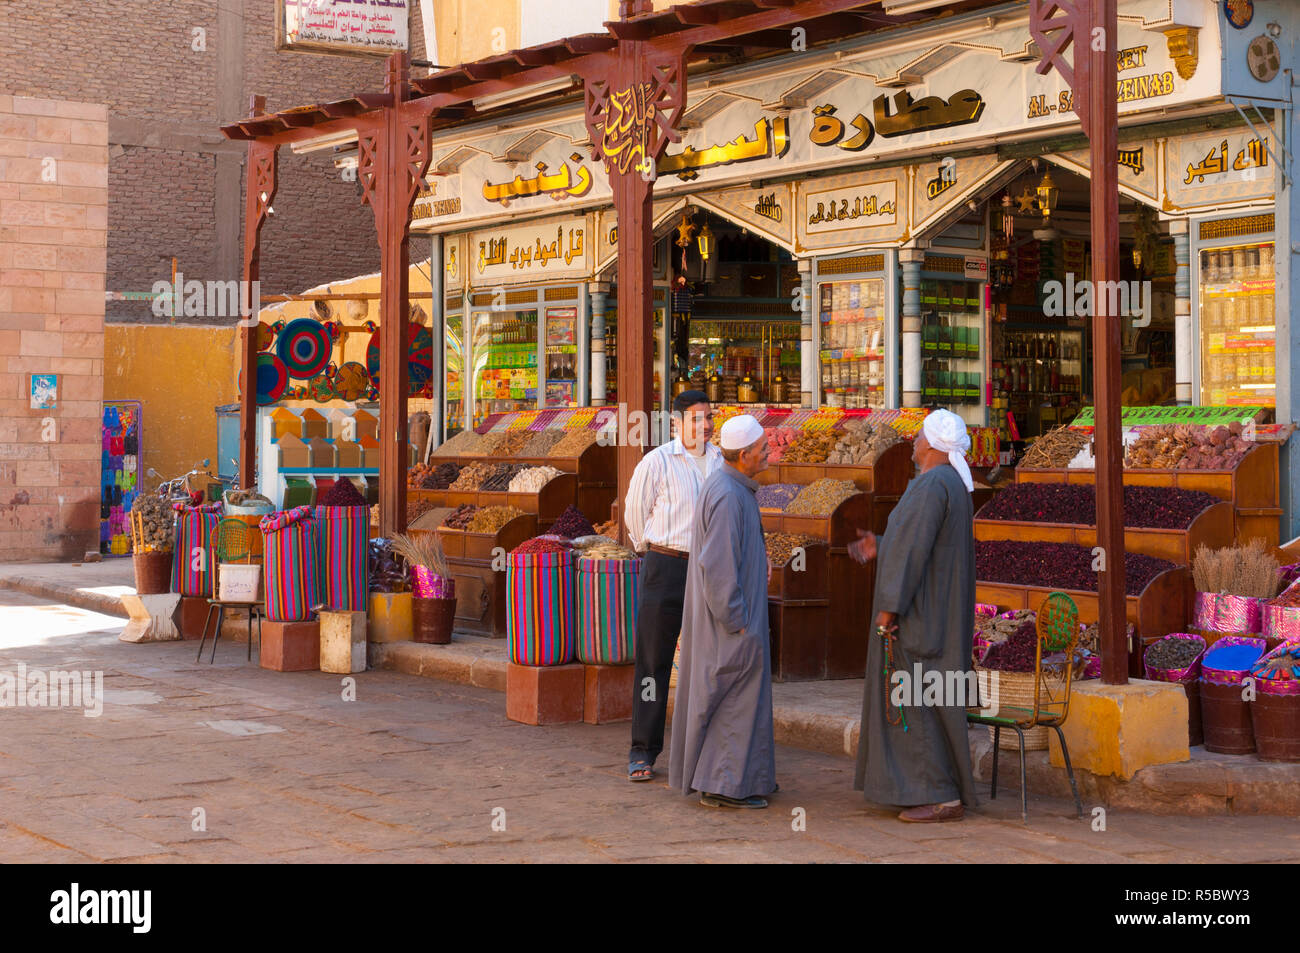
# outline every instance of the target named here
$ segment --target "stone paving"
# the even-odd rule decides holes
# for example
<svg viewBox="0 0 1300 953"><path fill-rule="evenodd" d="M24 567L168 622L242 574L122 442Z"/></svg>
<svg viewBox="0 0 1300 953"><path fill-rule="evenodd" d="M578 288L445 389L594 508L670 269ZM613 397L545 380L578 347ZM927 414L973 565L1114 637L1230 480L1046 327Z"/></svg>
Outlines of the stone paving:
<svg viewBox="0 0 1300 953"><path fill-rule="evenodd" d="M851 760L781 745L777 754L781 790L768 811L720 812L668 790L663 777L642 786L625 781L626 725L529 727L507 722L501 693L380 670L355 675L356 700L345 700L342 677L318 673L279 674L245 663L245 646L222 642L216 665L196 664L194 642L126 646L116 640L122 621L16 592L0 591L0 669L102 670L106 702L99 718L71 709L0 708L0 862L135 861L178 862L506 862L570 861L829 862L1259 862L1300 860L1300 836L1289 819L1273 817L1157 817L1111 810L1101 832L1064 802L1031 797L1029 823L1022 824L1014 785L959 825L900 825L889 810L866 805L851 791Z"/></svg>

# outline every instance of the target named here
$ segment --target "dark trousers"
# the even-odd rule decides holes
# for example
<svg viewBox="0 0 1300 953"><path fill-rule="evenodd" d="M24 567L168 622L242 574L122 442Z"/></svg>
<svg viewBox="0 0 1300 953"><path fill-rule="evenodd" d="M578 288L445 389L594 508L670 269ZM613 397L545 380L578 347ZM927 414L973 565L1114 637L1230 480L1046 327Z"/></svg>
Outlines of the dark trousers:
<svg viewBox="0 0 1300 953"><path fill-rule="evenodd" d="M634 653L633 713L630 760L654 763L663 748L670 675L682 622L688 560L650 551L644 557L640 571L640 584L636 622ZM648 679L652 679L653 692L649 691Z"/></svg>

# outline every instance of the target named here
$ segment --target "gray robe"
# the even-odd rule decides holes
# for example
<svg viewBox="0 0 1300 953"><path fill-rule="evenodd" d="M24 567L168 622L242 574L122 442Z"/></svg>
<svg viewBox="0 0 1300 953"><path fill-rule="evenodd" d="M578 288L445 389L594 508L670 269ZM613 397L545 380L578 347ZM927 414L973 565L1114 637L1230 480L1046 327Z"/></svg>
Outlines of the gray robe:
<svg viewBox="0 0 1300 953"><path fill-rule="evenodd" d="M767 590L767 556L759 510L754 495L758 484L727 464L706 479L696 506L685 596L679 670L672 724L669 785L688 795L693 790L738 798L769 794L775 789L775 771Z"/></svg>
<svg viewBox="0 0 1300 953"><path fill-rule="evenodd" d="M961 799L968 806L976 803L970 760L966 715L964 706L904 705L903 712L908 728L887 723L885 715L890 690L884 681L884 645L875 632L875 617L881 612L898 613L894 665L914 680L916 662L923 672L969 672L974 630L975 568L971 495L952 466L940 465L913 479L888 520L886 534L878 541L874 609L866 625L869 645L855 786L871 802L909 807ZM899 720L891 704L890 717Z"/></svg>

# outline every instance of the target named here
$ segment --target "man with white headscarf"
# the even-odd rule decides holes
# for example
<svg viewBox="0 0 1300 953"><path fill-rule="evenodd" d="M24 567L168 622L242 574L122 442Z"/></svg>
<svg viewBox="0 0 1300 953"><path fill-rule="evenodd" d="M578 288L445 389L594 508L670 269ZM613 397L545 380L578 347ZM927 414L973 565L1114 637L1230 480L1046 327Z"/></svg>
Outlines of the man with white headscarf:
<svg viewBox="0 0 1300 953"><path fill-rule="evenodd" d="M705 480L695 511L684 605L680 663L672 725L669 785L686 794L698 790L705 806L731 808L766 808L766 795L776 791L767 592L768 563L754 477L767 466L767 440L763 429L752 415L740 415L725 422L719 434L724 464Z"/></svg>
<svg viewBox="0 0 1300 953"><path fill-rule="evenodd" d="M966 704L976 705L978 700L944 697L944 691L924 694L910 683L920 676L924 685L936 685L929 673L938 673L940 686L968 686L974 627L975 573L971 476L964 456L971 443L963 420L948 410L936 410L929 414L914 442L913 459L919 470L889 517L886 532L879 541L869 532L849 547L858 562L876 561L873 629L870 636L855 785L868 801L904 807L898 818L906 822L960 821L966 805L976 804L967 735Z"/></svg>

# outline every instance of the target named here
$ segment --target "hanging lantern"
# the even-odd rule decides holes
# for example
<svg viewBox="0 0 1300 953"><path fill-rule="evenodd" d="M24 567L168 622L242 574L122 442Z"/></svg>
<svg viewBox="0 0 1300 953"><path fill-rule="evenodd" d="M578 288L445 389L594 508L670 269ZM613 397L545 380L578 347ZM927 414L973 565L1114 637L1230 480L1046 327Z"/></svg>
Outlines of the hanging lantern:
<svg viewBox="0 0 1300 953"><path fill-rule="evenodd" d="M1135 268L1141 270L1143 258L1142 248L1138 245L1134 245L1132 252L1132 258Z"/></svg>
<svg viewBox="0 0 1300 953"><path fill-rule="evenodd" d="M1045 173L1043 178L1035 190L1038 204L1045 220L1050 218L1051 212L1056 208L1059 198L1059 189L1051 179L1050 170Z"/></svg>
<svg viewBox="0 0 1300 953"><path fill-rule="evenodd" d="M1002 234L1009 246L1014 233L1014 215L1012 211L1012 200L1009 193L1004 195L1001 201Z"/></svg>
<svg viewBox="0 0 1300 953"><path fill-rule="evenodd" d="M702 259L707 262L710 258L714 249L714 236L706 221L700 230L697 240L699 251Z"/></svg>

